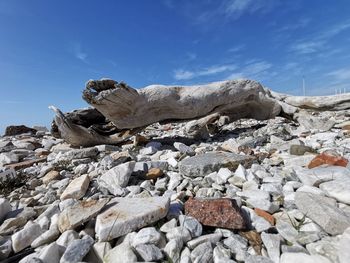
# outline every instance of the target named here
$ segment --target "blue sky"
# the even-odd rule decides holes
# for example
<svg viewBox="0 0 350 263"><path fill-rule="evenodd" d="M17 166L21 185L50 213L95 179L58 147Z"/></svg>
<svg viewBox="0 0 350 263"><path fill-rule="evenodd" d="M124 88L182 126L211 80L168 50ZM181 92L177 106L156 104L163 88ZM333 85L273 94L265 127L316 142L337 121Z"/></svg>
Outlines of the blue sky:
<svg viewBox="0 0 350 263"><path fill-rule="evenodd" d="M54 115L46 106L54 105L66 111L87 106L81 98L81 93L87 80L107 77L126 82L137 89L150 84L194 84L245 77L257 80L276 91L302 96L302 76L305 76L307 95L317 95L334 94L336 89L350 91L350 4L349 0L211 0L130 0L126 1L68 0L53 1L41 0L0 0L0 133L8 124L48 125Z"/></svg>

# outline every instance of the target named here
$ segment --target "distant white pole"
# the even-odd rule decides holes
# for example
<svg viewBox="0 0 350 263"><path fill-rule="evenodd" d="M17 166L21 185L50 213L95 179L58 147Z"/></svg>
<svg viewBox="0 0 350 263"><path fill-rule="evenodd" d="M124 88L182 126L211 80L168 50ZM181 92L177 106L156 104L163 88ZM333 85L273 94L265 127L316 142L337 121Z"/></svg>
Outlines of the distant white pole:
<svg viewBox="0 0 350 263"><path fill-rule="evenodd" d="M306 96L305 83L305 78L303 75L303 96Z"/></svg>
<svg viewBox="0 0 350 263"><path fill-rule="evenodd" d="M346 88L344 86L343 91L344 95L346 92Z"/></svg>

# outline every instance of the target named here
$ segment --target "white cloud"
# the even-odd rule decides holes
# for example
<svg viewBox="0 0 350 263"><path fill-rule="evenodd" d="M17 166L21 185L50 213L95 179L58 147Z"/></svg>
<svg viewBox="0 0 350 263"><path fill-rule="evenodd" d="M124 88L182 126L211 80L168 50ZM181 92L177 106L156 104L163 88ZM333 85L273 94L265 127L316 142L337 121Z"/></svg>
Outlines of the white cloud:
<svg viewBox="0 0 350 263"><path fill-rule="evenodd" d="M311 21L311 19L309 18L302 18L295 22L296 23L286 25L277 29L276 31L279 32L290 31L306 27Z"/></svg>
<svg viewBox="0 0 350 263"><path fill-rule="evenodd" d="M316 41L312 41L298 42L295 43L289 48L293 51L300 54L308 54L317 52L325 46L325 41L317 40Z"/></svg>
<svg viewBox="0 0 350 263"><path fill-rule="evenodd" d="M329 29L321 33L319 37L322 39L329 39L345 30L346 30L350 28L350 21L346 21L342 23L340 23L335 25Z"/></svg>
<svg viewBox="0 0 350 263"><path fill-rule="evenodd" d="M80 60L85 63L87 63L87 58L88 56L86 52L84 52L82 48L80 43L73 43L71 48L72 52L75 57L76 58Z"/></svg>
<svg viewBox="0 0 350 263"><path fill-rule="evenodd" d="M192 79L194 76L195 75L194 72L182 70L183 69L179 69L174 71L174 78L177 80L185 80Z"/></svg>
<svg viewBox="0 0 350 263"><path fill-rule="evenodd" d="M260 62L258 62L248 65L245 69L246 73L248 73L250 75L255 75L265 71L271 68L272 66L271 64L264 61Z"/></svg>
<svg viewBox="0 0 350 263"><path fill-rule="evenodd" d="M236 45L238 46L234 46L228 49L228 53L229 52L235 53L240 51L244 49L245 47L245 45Z"/></svg>
<svg viewBox="0 0 350 263"><path fill-rule="evenodd" d="M332 77L336 79L337 81L341 81L350 80L350 68L342 68L344 69L339 69L328 73L327 75ZM350 87L350 82L349 85Z"/></svg>
<svg viewBox="0 0 350 263"><path fill-rule="evenodd" d="M202 70L197 73L198 76L204 76L216 74L227 71L231 71L237 68L236 67L235 65L215 65L217 66L212 66L208 68Z"/></svg>
<svg viewBox="0 0 350 263"><path fill-rule="evenodd" d="M187 80L203 76L207 76L214 75L225 72L234 70L238 67L237 66L232 64L229 64L225 65L216 65L201 69L196 71L192 71L180 69L175 70L174 73L174 78L177 80Z"/></svg>
<svg viewBox="0 0 350 263"><path fill-rule="evenodd" d="M248 65L244 67L243 67L241 71L232 73L228 78L229 79L246 78L261 79L271 75L273 73L269 73L268 69L272 68L272 64L269 63L265 61L260 61Z"/></svg>
<svg viewBox="0 0 350 263"><path fill-rule="evenodd" d="M189 52L186 54L187 60L191 61L196 59L197 58L197 54L195 53Z"/></svg>
<svg viewBox="0 0 350 263"><path fill-rule="evenodd" d="M265 14L272 10L276 6L277 6L280 0L222 0L220 4L216 4L216 8L211 5L207 5L207 8L201 11L201 13L194 16L195 24L199 24L203 26L208 26L208 23L212 23L213 19L217 19L221 21L225 18L229 20L234 20L238 19L242 16L248 14L255 14L253 13L261 14ZM188 12L193 19L193 10L198 10L198 5L192 4L187 4L187 6L192 6L192 12ZM208 3L217 3L214 1L207 0L209 1L201 1ZM187 1L188 2L190 3L192 1Z"/></svg>
<svg viewBox="0 0 350 263"><path fill-rule="evenodd" d="M290 50L296 53L301 54L309 54L322 51L327 49L327 43L335 36L346 30L350 29L350 21L345 21L345 22L337 24L322 32L319 32L316 36L312 38L299 40L294 43L290 46Z"/></svg>
<svg viewBox="0 0 350 263"><path fill-rule="evenodd" d="M244 12L250 9L250 6L253 1L251 0L232 0L228 2L227 3L225 11L227 14L234 15L240 15Z"/></svg>
<svg viewBox="0 0 350 263"><path fill-rule="evenodd" d="M270 11L277 5L279 1L277 0L228 0L224 3L224 7L223 9L225 14L230 17L234 18L238 18L245 14L262 13L266 13Z"/></svg>

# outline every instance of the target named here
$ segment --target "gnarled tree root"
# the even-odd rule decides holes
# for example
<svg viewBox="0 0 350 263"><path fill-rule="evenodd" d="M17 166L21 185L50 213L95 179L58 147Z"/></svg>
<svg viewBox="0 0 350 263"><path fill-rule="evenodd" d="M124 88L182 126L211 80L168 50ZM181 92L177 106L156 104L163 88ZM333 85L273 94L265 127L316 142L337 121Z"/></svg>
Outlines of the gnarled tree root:
<svg viewBox="0 0 350 263"><path fill-rule="evenodd" d="M150 124L158 122L163 123L182 120L190 121L186 126L186 131L189 136L195 137L199 135L205 137L208 132L208 125L221 119L233 121L243 118L250 118L261 120L272 118L278 115L291 118L297 116L300 109L317 111L330 110L342 110L350 108L350 94L345 94L330 96L306 97L291 96L270 91L257 82L250 80L233 80L210 83L205 85L185 86L175 86L153 85L137 90L132 88L123 82L119 83L109 79L88 81L82 97L95 109L86 109L64 114L54 107L50 107L56 112L55 122L61 137L74 146L88 146L100 144L118 144L126 140Z"/></svg>

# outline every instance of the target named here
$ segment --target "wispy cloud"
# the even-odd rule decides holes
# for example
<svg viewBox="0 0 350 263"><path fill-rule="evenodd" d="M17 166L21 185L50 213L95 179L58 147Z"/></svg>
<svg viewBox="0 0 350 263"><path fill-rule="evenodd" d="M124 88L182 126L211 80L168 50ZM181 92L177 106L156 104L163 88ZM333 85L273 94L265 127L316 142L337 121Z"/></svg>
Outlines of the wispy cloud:
<svg viewBox="0 0 350 263"><path fill-rule="evenodd" d="M178 70L174 70L174 78L177 80L186 80L194 78L195 74L194 72L188 71L181 69L176 69Z"/></svg>
<svg viewBox="0 0 350 263"><path fill-rule="evenodd" d="M233 53L235 53L243 50L244 48L245 50L245 45L241 44L241 45L234 46L228 49L227 51Z"/></svg>
<svg viewBox="0 0 350 263"><path fill-rule="evenodd" d="M256 62L249 64L241 69L239 72L235 72L228 76L228 79L245 78L249 78L260 79L265 77L269 75L273 75L274 73L269 72L269 69L271 69L273 65L265 61L258 61L260 62Z"/></svg>
<svg viewBox="0 0 350 263"><path fill-rule="evenodd" d="M329 39L344 31L345 30L350 29L350 22L349 20L342 23L337 24L325 31L320 34L319 38L324 39Z"/></svg>
<svg viewBox="0 0 350 263"><path fill-rule="evenodd" d="M200 13L193 16L193 12L196 12L198 10L198 6L194 5L190 8L192 12L188 12L189 16L194 19L195 24L207 26L208 23L214 20L222 22L223 18L227 20L236 20L245 15L250 14L265 14L271 11L279 4L280 0L222 0L219 5L216 1L201 1L207 3L206 8L203 8ZM187 0L187 6L191 6L190 2Z"/></svg>
<svg viewBox="0 0 350 263"><path fill-rule="evenodd" d="M280 32L291 31L302 28L304 28L311 23L311 18L302 18L297 21L291 24L288 24L278 28L276 31L276 32Z"/></svg>
<svg viewBox="0 0 350 263"><path fill-rule="evenodd" d="M77 59L85 63L87 63L88 54L85 52L84 51L80 43L74 42L76 43L71 44L71 51L76 59Z"/></svg>
<svg viewBox="0 0 350 263"><path fill-rule="evenodd" d="M209 76L214 75L225 72L234 70L238 67L237 66L232 64L228 64L224 65L216 65L204 68L199 70L193 71L181 69L174 70L174 74L173 77L177 80L187 80L205 76Z"/></svg>
<svg viewBox="0 0 350 263"><path fill-rule="evenodd" d="M300 54L307 54L314 53L318 51L324 47L326 43L326 41L322 40L316 40L314 41L302 41L294 43L290 48L293 51Z"/></svg>
<svg viewBox="0 0 350 263"><path fill-rule="evenodd" d="M327 75L332 77L337 81L343 81L350 80L350 68L342 68L344 69L339 69L328 73ZM350 82L348 85L350 86Z"/></svg>
<svg viewBox="0 0 350 263"><path fill-rule="evenodd" d="M229 0L225 1L223 9L225 14L230 17L236 19L240 17L245 14L262 13L266 13L270 11L277 5L279 1L277 0Z"/></svg>
<svg viewBox="0 0 350 263"><path fill-rule="evenodd" d="M311 38L298 40L290 46L290 50L293 52L300 54L309 54L319 52L327 49L327 43L334 37L344 31L350 29L350 21L345 21L345 22L337 24L327 29L322 32L317 32L319 33L315 36Z"/></svg>
<svg viewBox="0 0 350 263"><path fill-rule="evenodd" d="M191 61L196 59L197 58L197 54L192 52L188 52L186 55L187 60Z"/></svg>

